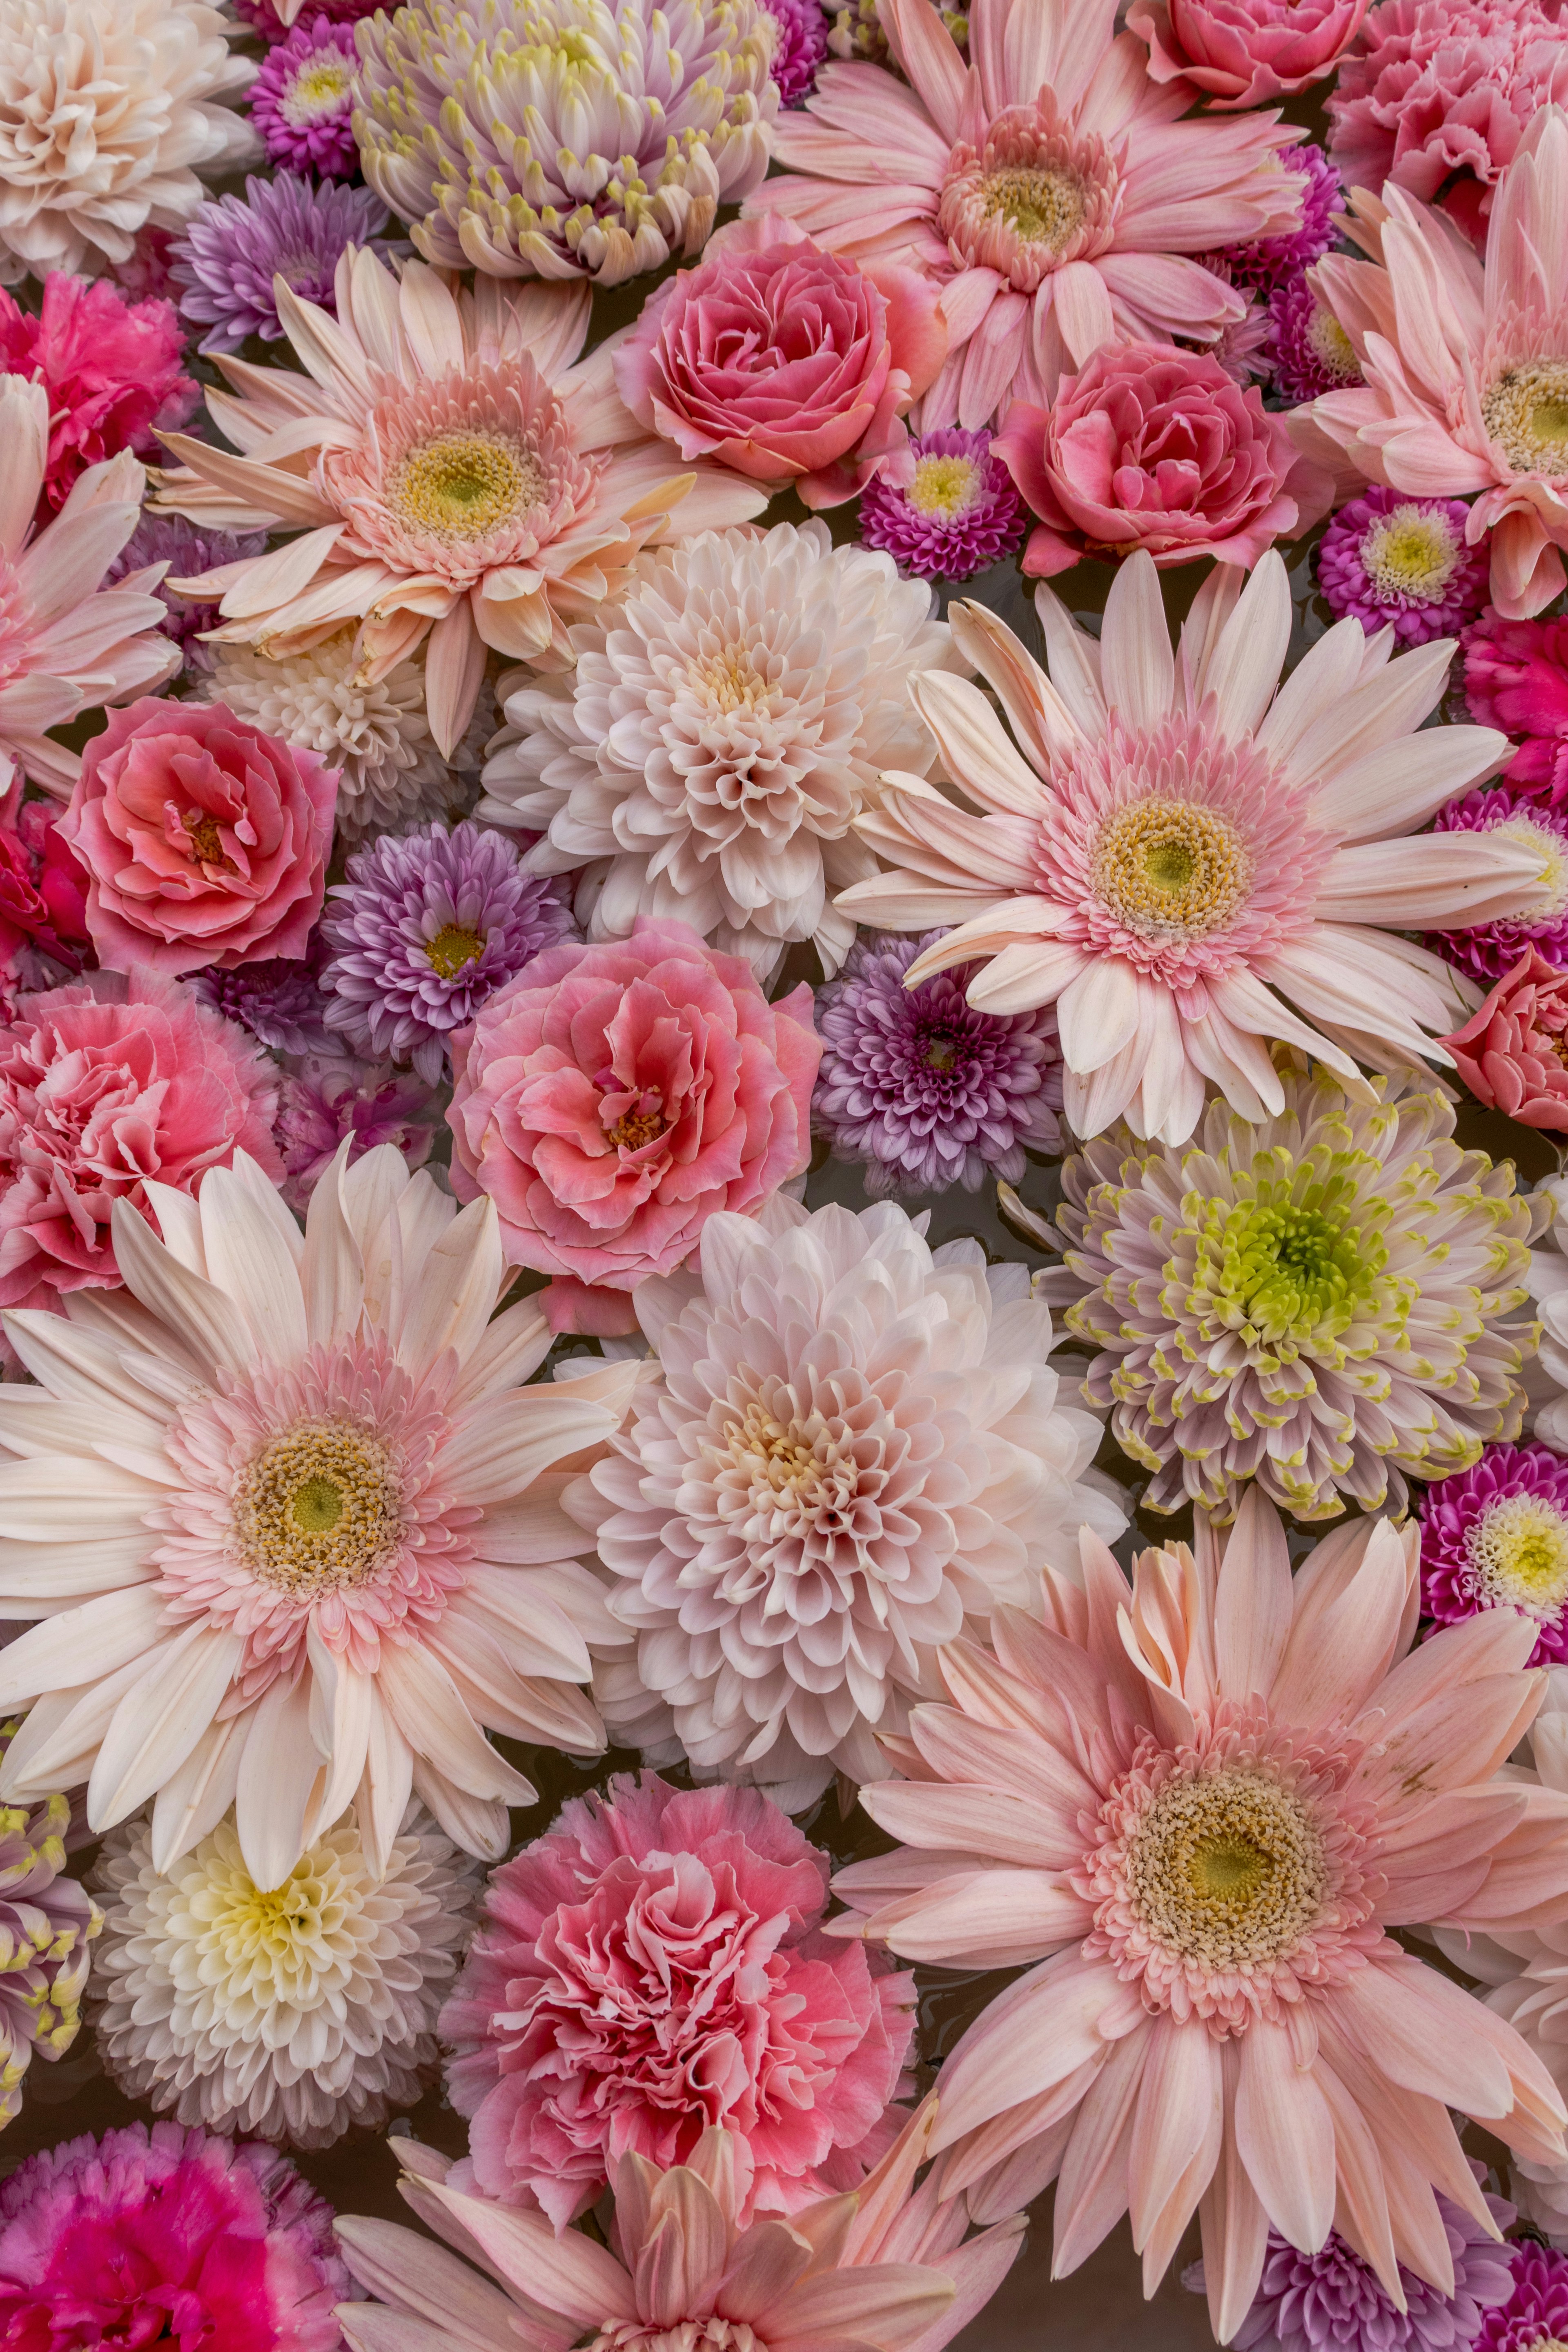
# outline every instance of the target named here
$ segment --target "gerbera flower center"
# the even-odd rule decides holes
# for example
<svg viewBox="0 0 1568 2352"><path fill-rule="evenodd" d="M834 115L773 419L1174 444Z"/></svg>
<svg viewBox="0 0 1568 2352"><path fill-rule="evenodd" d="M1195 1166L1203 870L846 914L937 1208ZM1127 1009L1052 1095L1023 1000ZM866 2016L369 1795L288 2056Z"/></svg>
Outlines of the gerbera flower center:
<svg viewBox="0 0 1568 2352"><path fill-rule="evenodd" d="M1304 342L1328 375L1336 383L1350 384L1363 382L1362 368L1348 333L1331 311L1320 303L1314 309L1304 333Z"/></svg>
<svg viewBox="0 0 1568 2352"><path fill-rule="evenodd" d="M606 2323L585 2352L768 2352L765 2345L748 2324L714 2315L704 2319L678 2320L666 2326L637 2322Z"/></svg>
<svg viewBox="0 0 1568 2352"><path fill-rule="evenodd" d="M443 926L426 944L425 952L430 965L442 978L450 979L479 958L486 944L485 935L454 922Z"/></svg>
<svg viewBox="0 0 1568 2352"><path fill-rule="evenodd" d="M1070 259L1103 251L1111 244L1118 201L1116 165L1100 140L1075 138L1065 129L1048 89L1035 104L1008 107L995 116L982 146L961 142L952 149L938 206L937 225L960 267L994 268L1017 292L1033 292L1047 275Z"/></svg>
<svg viewBox="0 0 1568 2352"><path fill-rule="evenodd" d="M348 58L341 52L322 53L305 64L292 79L281 101L281 112L291 125L303 129L337 112L352 85L354 71Z"/></svg>
<svg viewBox="0 0 1568 2352"><path fill-rule="evenodd" d="M1313 1927L1321 1911L1330 1879L1322 1837L1310 1809L1297 1794L1266 1773L1246 1766L1214 1770L1193 1770L1172 1780L1149 1805L1129 1846L1127 1867L1132 1909L1149 1933L1170 1953L1215 1970L1253 1968L1287 1955Z"/></svg>
<svg viewBox="0 0 1568 2352"><path fill-rule="evenodd" d="M1252 877L1252 860L1238 831L1224 815L1198 803L1152 797L1116 811L1101 827L1090 870L1096 894L1127 928L1156 940L1203 938L1227 926L1245 900Z"/></svg>
<svg viewBox="0 0 1568 2352"><path fill-rule="evenodd" d="M1361 541L1359 553L1363 570L1376 589L1386 596L1403 595L1419 602L1436 602L1448 587L1464 557L1463 542L1447 516L1439 510L1411 503L1400 505L1373 522Z"/></svg>
<svg viewBox="0 0 1568 2352"><path fill-rule="evenodd" d="M1502 451L1512 472L1557 478L1568 473L1568 361L1539 361L1505 372L1483 396L1482 414L1489 437Z"/></svg>
<svg viewBox="0 0 1568 2352"><path fill-rule="evenodd" d="M912 482L906 495L909 503L921 514L950 523L973 508L985 491L984 470L973 458L956 455L937 455L921 457L916 462Z"/></svg>
<svg viewBox="0 0 1568 2352"><path fill-rule="evenodd" d="M407 527L453 545L483 539L539 503L545 486L544 469L521 439L503 433L455 430L436 435L409 449L389 474L386 489L386 505Z"/></svg>
<svg viewBox="0 0 1568 2352"><path fill-rule="evenodd" d="M1538 1494L1517 1494L1500 1498L1475 1521L1468 1531L1466 1548L1478 1597L1489 1604L1510 1606L1542 1621L1556 1623L1568 1600L1568 1516L1547 1496Z"/></svg>
<svg viewBox="0 0 1568 2352"><path fill-rule="evenodd" d="M388 1450L365 1423L345 1421L302 1421L271 1439L244 1471L235 1489L232 1510L233 1542L247 1565L259 1580L303 1600L365 1581L396 1548L404 1534L401 1482Z"/></svg>
<svg viewBox="0 0 1568 2352"><path fill-rule="evenodd" d="M1052 253L1058 253L1083 221L1087 194L1081 180L1068 171L1012 167L986 175L984 200L986 214L1003 218L1025 243L1046 246Z"/></svg>

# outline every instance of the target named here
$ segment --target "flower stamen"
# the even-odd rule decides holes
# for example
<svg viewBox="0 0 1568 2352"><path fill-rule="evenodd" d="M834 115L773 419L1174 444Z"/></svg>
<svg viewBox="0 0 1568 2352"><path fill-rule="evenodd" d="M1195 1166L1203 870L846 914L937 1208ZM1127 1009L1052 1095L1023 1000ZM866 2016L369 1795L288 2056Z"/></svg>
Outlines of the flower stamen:
<svg viewBox="0 0 1568 2352"><path fill-rule="evenodd" d="M1484 395L1481 410L1488 433L1515 474L1542 475L1553 478L1568 474L1568 361L1537 361L1505 372Z"/></svg>
<svg viewBox="0 0 1568 2352"><path fill-rule="evenodd" d="M1226 817L1198 803L1154 797L1118 810L1102 827L1092 860L1092 884L1097 895L1128 928L1146 937L1168 940L1201 939L1226 927L1244 902L1252 878L1252 859L1238 831Z"/></svg>
<svg viewBox="0 0 1568 2352"><path fill-rule="evenodd" d="M306 1421L286 1430L267 1444L237 1482L232 1508L233 1543L247 1566L259 1580L303 1600L367 1581L402 1538L404 1516L398 1472L386 1448L365 1423L345 1421Z"/></svg>

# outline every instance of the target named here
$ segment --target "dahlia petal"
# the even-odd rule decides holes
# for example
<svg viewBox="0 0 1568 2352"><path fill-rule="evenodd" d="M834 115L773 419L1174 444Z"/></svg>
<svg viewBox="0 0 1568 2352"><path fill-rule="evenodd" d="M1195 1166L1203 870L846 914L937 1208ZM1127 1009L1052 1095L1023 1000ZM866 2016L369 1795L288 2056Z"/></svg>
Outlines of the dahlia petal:
<svg viewBox="0 0 1568 2352"><path fill-rule="evenodd" d="M1144 2295L1152 2295L1215 2170L1221 2153L1224 2111L1220 2047L1200 2020L1181 2023L1168 2014L1156 2021L1148 2039L1128 2165L1129 2204L1134 2248L1142 2254Z"/></svg>
<svg viewBox="0 0 1568 2352"><path fill-rule="evenodd" d="M88 1786L87 1808L89 1825L100 1830L113 1826L149 1800L166 1775L179 1769L205 1730L227 1691L244 1646L240 1635L232 1632L196 1624L174 1643L166 1655L122 1696L106 1730Z"/></svg>
<svg viewBox="0 0 1568 2352"><path fill-rule="evenodd" d="M1288 1548L1279 1511L1255 1485L1245 1495L1227 1542L1217 1582L1215 1615L1215 1676L1217 1690L1226 1697L1270 1699L1289 1643L1291 1620L1291 1580Z"/></svg>
<svg viewBox="0 0 1568 2352"><path fill-rule="evenodd" d="M1267 2213L1284 2237L1305 2252L1322 2246L1333 2221L1335 2200L1334 2133L1331 2112L1312 2073L1300 2070L1291 2036L1285 2026L1255 2017L1241 2040L1235 2105L1235 2135L1237 2150ZM1350 1984L1373 1971L1365 1969L1352 1973Z"/></svg>
<svg viewBox="0 0 1568 2352"><path fill-rule="evenodd" d="M1148 551L1140 548L1119 567L1108 595L1100 639L1101 675L1106 699L1135 727L1156 728L1171 711L1174 688L1174 659L1163 611L1157 570ZM1074 1066L1087 1068L1100 1066L1068 1055Z"/></svg>

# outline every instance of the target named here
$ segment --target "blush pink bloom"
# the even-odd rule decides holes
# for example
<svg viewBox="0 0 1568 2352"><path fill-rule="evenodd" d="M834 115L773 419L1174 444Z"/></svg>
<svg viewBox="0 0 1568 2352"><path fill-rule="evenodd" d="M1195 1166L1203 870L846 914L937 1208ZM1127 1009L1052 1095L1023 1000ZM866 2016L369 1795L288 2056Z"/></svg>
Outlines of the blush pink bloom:
<svg viewBox="0 0 1568 2352"><path fill-rule="evenodd" d="M1555 968L1531 945L1515 967L1498 982L1468 1023L1440 1043L1447 1046L1462 1080L1479 1101L1528 1126L1552 1132L1568 1132L1568 973Z"/></svg>
<svg viewBox="0 0 1568 2352"><path fill-rule="evenodd" d="M620 395L639 424L676 445L683 458L710 457L777 489L792 481L809 508L836 505L862 490L889 455L908 446L902 415L936 376L947 353L947 335L934 286L906 265L868 260L863 268L826 251L787 219L734 223L710 241L699 268L680 272L651 296L613 362Z"/></svg>
<svg viewBox="0 0 1568 2352"><path fill-rule="evenodd" d="M851 2189L886 2153L909 2116L891 2103L913 2084L902 2072L915 2027L913 1975L868 1967L867 1950L824 1936L829 1859L762 1792L731 1787L681 1792L652 1774L616 1777L605 1793L570 1801L549 1832L492 1874L485 1916L438 2029L457 2052L447 2075L454 2105L470 2119L470 2155L452 2184L519 2206L539 2205L560 2231L595 2199L629 2149L664 2168L688 2161L704 2129L718 2125L733 2134L742 2213L794 2210L829 2192Z"/></svg>
<svg viewBox="0 0 1568 2352"><path fill-rule="evenodd" d="M63 1292L117 1286L121 1280L110 1232L113 1203L123 1199L152 1218L145 1186L151 1181L188 1195L209 1167L231 1165L237 1150L249 1153L276 1183L285 1172L271 1134L278 1094L274 1066L246 1033L168 982L101 973L21 1000L16 1017L0 1034L0 1307L54 1307Z"/></svg>
<svg viewBox="0 0 1568 2352"><path fill-rule="evenodd" d="M1207 95L1211 110L1224 112L1301 90L1328 76L1359 30L1366 11L1367 0L1135 0L1127 18L1130 28L1149 45L1149 73L1155 83L1165 84L1183 79Z"/></svg>
<svg viewBox="0 0 1568 2352"><path fill-rule="evenodd" d="M177 427L188 419L199 396L199 387L181 369L185 341L174 305L166 300L130 301L109 279L84 280L63 272L51 272L45 280L39 314L25 312L9 294L0 289L0 369L41 383L48 398L49 427L42 514L56 512L82 472L125 451L149 461L161 456L156 429Z"/></svg>
<svg viewBox="0 0 1568 2352"><path fill-rule="evenodd" d="M453 1189L464 1202L487 1192L497 1205L509 1259L558 1277L543 1303L555 1328L605 1331L634 1328L627 1295L638 1281L679 1267L715 1212L755 1213L809 1160L809 1104L821 1055L806 984L770 1005L746 961L709 949L687 924L640 919L629 940L587 946L568 941L544 950L454 1036ZM583 1285L623 1296L584 1298Z"/></svg>
<svg viewBox="0 0 1568 2352"><path fill-rule="evenodd" d="M993 445L1039 522L1026 546L1023 569L1031 576L1049 576L1070 568L1087 552L1123 554L1144 547L1161 568L1209 557L1250 568L1278 536L1295 536L1327 513L1334 489L1331 473L1298 455L1282 419L1265 411L1258 390L1241 388L1215 357L1162 344L1134 343L1102 348L1076 376L1065 376L1050 411L1016 401Z"/></svg>
<svg viewBox="0 0 1568 2352"><path fill-rule="evenodd" d="M261 959L301 956L322 904L339 776L318 754L260 733L223 705L143 698L110 715L107 730L89 743L60 833L89 874L87 923L100 962L112 969L151 968L172 977L211 964L226 969Z"/></svg>

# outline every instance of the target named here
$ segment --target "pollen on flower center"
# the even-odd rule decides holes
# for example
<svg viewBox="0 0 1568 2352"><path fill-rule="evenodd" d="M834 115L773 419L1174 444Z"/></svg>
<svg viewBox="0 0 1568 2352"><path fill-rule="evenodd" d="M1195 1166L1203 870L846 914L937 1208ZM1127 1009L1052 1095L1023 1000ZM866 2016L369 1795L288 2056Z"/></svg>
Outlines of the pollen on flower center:
<svg viewBox="0 0 1568 2352"><path fill-rule="evenodd" d="M486 944L485 936L468 928L448 923L441 928L425 945L425 953L431 967L444 979L450 979L479 958Z"/></svg>
<svg viewBox="0 0 1568 2352"><path fill-rule="evenodd" d="M1044 168L1011 167L987 174L984 185L984 206L988 215L1001 217L1026 244L1046 246L1052 253L1058 253L1083 221L1086 209L1086 191L1082 181L1071 172Z"/></svg>
<svg viewBox="0 0 1568 2352"><path fill-rule="evenodd" d="M233 1543L247 1565L261 1581L306 1600L366 1580L399 1543L403 1528L401 1484L387 1449L364 1424L347 1421L305 1421L269 1440L242 1475L233 1496Z"/></svg>
<svg viewBox="0 0 1568 2352"><path fill-rule="evenodd" d="M1489 1603L1508 1605L1546 1622L1557 1622L1568 1600L1568 1517L1546 1495L1520 1493L1499 1499L1475 1521L1468 1532L1466 1548L1477 1597Z"/></svg>
<svg viewBox="0 0 1568 2352"><path fill-rule="evenodd" d="M1376 1239L1346 1225L1342 1217L1347 1188L1333 1182L1313 1183L1285 1163L1279 1189L1265 1177L1251 1198L1211 1204L1204 1213L1205 1282L1217 1323L1236 1330L1250 1347L1278 1347L1281 1341L1323 1343L1351 1324L1382 1267L1384 1253Z"/></svg>
<svg viewBox="0 0 1568 2352"><path fill-rule="evenodd" d="M972 458L956 455L924 456L916 462L912 482L906 495L908 503L921 513L951 523L973 508L986 491L985 469Z"/></svg>
<svg viewBox="0 0 1568 2352"><path fill-rule="evenodd" d="M194 811L187 811L183 821L194 857L201 863L232 870L232 863L223 847L218 824L214 816Z"/></svg>
<svg viewBox="0 0 1568 2352"><path fill-rule="evenodd" d="M1252 878L1252 859L1238 832L1226 817L1198 803L1152 797L1117 810L1102 826L1093 856L1092 883L1097 895L1128 928L1148 937L1174 940L1203 938L1226 927L1244 902Z"/></svg>
<svg viewBox="0 0 1568 2352"><path fill-rule="evenodd" d="M545 472L535 456L515 436L502 433L456 430L438 434L411 447L392 470L386 485L386 504L406 525L451 545L481 540L539 503L546 487Z"/></svg>
<svg viewBox="0 0 1568 2352"><path fill-rule="evenodd" d="M1466 555L1462 539L1447 515L1436 509L1408 502L1378 518L1366 531L1358 549L1362 566L1376 589L1385 595L1400 594L1422 600L1435 600L1446 591Z"/></svg>
<svg viewBox="0 0 1568 2352"><path fill-rule="evenodd" d="M1568 361L1539 361L1505 372L1483 396L1482 412L1487 431L1515 473L1559 477L1568 473Z"/></svg>
<svg viewBox="0 0 1568 2352"><path fill-rule="evenodd" d="M1309 1808L1298 1795L1264 1772L1245 1767L1188 1772L1172 1780L1150 1803L1129 1846L1127 1866L1131 1908L1145 1928L1169 1952L1215 1969L1243 1969L1272 1961L1290 1952L1319 1919L1328 1890L1329 1870L1321 1834Z"/></svg>
<svg viewBox="0 0 1568 2352"><path fill-rule="evenodd" d="M704 690L714 709L726 715L742 709L750 712L769 702L773 690L770 680L757 668L750 646L737 642L725 646L721 652L693 665L692 675Z"/></svg>
<svg viewBox="0 0 1568 2352"><path fill-rule="evenodd" d="M348 58L341 53L319 52L293 78L282 97L281 110L287 122L301 129L331 116L338 110L353 79L353 69Z"/></svg>
<svg viewBox="0 0 1568 2352"><path fill-rule="evenodd" d="M1363 381L1362 368L1348 333L1331 310L1320 303L1316 305L1305 330L1304 341L1327 374L1337 383L1352 384Z"/></svg>

